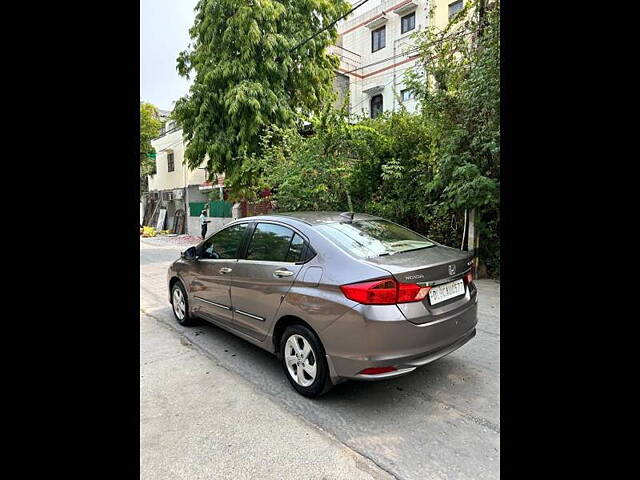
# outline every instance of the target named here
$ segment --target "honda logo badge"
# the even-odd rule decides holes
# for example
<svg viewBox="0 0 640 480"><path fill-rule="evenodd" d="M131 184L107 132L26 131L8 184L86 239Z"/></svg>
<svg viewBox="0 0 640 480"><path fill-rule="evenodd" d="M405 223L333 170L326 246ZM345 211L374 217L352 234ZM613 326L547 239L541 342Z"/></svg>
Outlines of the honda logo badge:
<svg viewBox="0 0 640 480"><path fill-rule="evenodd" d="M448 271L450 276L455 275L456 271L456 266L454 265L449 265L448 267Z"/></svg>

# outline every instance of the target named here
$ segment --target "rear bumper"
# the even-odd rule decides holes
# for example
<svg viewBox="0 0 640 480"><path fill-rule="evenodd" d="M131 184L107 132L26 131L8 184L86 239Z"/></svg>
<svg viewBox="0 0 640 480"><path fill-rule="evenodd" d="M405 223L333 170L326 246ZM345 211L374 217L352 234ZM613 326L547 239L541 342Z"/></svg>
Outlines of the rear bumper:
<svg viewBox="0 0 640 480"><path fill-rule="evenodd" d="M397 369L396 371L374 375L365 375L359 374L352 377L354 379L368 381L375 381L402 376L411 372L420 366L425 365L445 356L461 347L476 335L475 326L472 330L450 345L429 353L425 356L407 360L398 365L394 365Z"/></svg>
<svg viewBox="0 0 640 480"><path fill-rule="evenodd" d="M477 302L471 302L467 307L446 318L439 318L437 322L418 325L408 322L395 305L369 307L360 305L320 333L327 355L331 379L334 384L349 379L372 381L388 379L408 374L417 368L439 359L461 347L475 336L477 320ZM396 367L396 371L372 375L360 375L361 370L374 367Z"/></svg>

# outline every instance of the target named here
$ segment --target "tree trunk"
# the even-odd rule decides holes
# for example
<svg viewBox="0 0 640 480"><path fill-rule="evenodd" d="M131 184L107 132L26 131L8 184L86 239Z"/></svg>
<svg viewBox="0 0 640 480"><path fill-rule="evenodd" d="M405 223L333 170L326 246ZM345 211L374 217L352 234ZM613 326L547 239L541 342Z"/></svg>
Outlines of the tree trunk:
<svg viewBox="0 0 640 480"><path fill-rule="evenodd" d="M479 22L478 35L480 38L482 37L484 32L485 20L486 0L479 0L478 7Z"/></svg>

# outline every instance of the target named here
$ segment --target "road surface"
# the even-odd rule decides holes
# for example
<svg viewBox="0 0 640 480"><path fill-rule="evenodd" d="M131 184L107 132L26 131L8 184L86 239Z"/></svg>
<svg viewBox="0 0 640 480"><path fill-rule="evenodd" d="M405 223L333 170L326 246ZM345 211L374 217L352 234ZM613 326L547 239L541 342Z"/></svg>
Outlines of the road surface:
<svg viewBox="0 0 640 480"><path fill-rule="evenodd" d="M182 327L175 322L166 291L166 269L185 246L169 245L163 239L151 238L140 241L141 315L141 371L145 371L142 352L152 329L163 328L163 334L153 341L157 350L172 349L171 368L163 374L167 390L190 388L189 411L199 412L188 419L193 422L211 416L236 417L236 409L217 409L217 400L207 393L211 375L199 371L217 371L225 388L238 397L253 398L247 405L255 405L268 418L284 415L272 425L251 426L261 412L255 411L236 426L238 430L247 429L247 435L259 434L246 462L256 478L396 478L405 480L422 479L499 479L500 429L500 284L491 280L479 280L479 320L476 337L457 351L402 378L380 382L344 382L319 399L311 400L297 394L284 377L280 365L274 356L205 321L194 327ZM218 456L206 457L215 440L201 431L199 437L190 439L191 450L179 450L183 464L191 465L192 473L172 469L169 478L220 478L242 467ZM299 455L298 462L307 461L308 470L293 469L289 477L272 466L291 456L282 442L283 431L273 425L283 423L285 418L293 439L309 427L313 438L299 451L317 451L333 469L326 470ZM176 445L151 443L147 426L141 423L141 465L143 473L175 452ZM141 416L159 409L166 416L185 405L178 403L155 404L160 400L145 393L144 381L141 377ZM181 420L173 426L176 435L190 431L194 426ZM197 371L187 386L180 379ZM323 441L329 446L318 450L314 445ZM275 442L270 450L268 440L272 435Z"/></svg>

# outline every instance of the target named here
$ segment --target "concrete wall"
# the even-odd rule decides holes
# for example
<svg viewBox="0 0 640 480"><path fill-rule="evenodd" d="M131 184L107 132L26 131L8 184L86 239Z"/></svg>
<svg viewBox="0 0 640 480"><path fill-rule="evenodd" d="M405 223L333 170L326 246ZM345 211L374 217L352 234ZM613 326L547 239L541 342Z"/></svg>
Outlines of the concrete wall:
<svg viewBox="0 0 640 480"><path fill-rule="evenodd" d="M190 185L188 188L188 202L208 202L209 200L207 193L200 192L198 185Z"/></svg>
<svg viewBox="0 0 640 480"><path fill-rule="evenodd" d="M212 222L208 224L207 236L212 233L216 232L222 228L225 225L234 220L231 218L224 218L208 217L206 218ZM188 234L194 236L200 237L201 231L199 217L188 217Z"/></svg>
<svg viewBox="0 0 640 480"><path fill-rule="evenodd" d="M335 91L337 91L338 95L333 105L337 108L342 108L347 92L349 92L349 85L350 81L348 76L338 72L335 77L333 86Z"/></svg>

